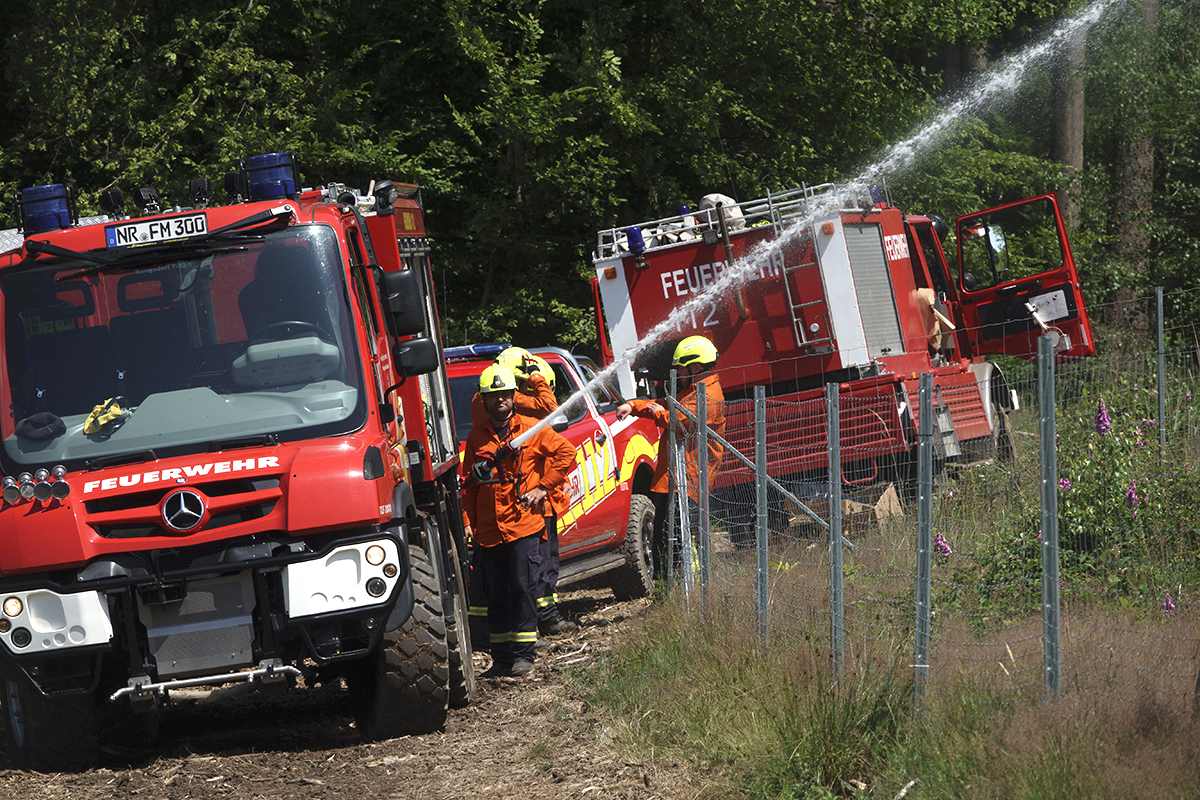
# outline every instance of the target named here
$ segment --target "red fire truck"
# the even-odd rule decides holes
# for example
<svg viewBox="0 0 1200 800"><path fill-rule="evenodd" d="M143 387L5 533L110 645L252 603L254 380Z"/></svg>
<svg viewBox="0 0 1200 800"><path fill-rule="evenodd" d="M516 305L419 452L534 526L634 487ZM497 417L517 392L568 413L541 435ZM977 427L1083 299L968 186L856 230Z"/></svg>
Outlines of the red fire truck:
<svg viewBox="0 0 1200 800"><path fill-rule="evenodd" d="M741 205L724 196L710 196L701 211L600 231L594 256L596 296L603 361L636 353L616 374L627 397L638 391L638 375L664 381L673 345L683 336L710 336L720 353L716 368L728 400L751 397L755 386L767 387L771 475L817 480L827 469L828 443L823 396L827 383L839 384L842 476L847 483L876 483L904 473L915 441L918 375L934 374L937 451L946 462L1002 455L1011 449L1006 416L1017 401L990 354L1035 357L1038 337L1052 337L1056 354L1066 359L1094 354L1093 341L1071 250L1054 196L1043 196L958 218L953 259L946 258L946 224L936 217L906 214L890 202L885 188L826 185L800 188ZM729 404L729 435L752 452L752 404ZM749 479L749 473L733 464L719 476L716 495Z"/></svg>
<svg viewBox="0 0 1200 800"><path fill-rule="evenodd" d="M280 152L247 158L224 180L230 203L211 206L208 180L191 181L191 207L162 209L153 188L138 189L132 218L115 189L101 195L105 216L78 220L70 184L39 186L17 193L22 229L9 232L0 263L0 371L3 504L0 508L0 654L10 757L19 765L43 768L83 767L96 759L101 711L152 711L181 688L242 682L265 691L346 679L361 732L368 739L431 731L443 727L448 705L467 704L475 691L462 578L465 552L458 491L457 448L418 187L379 180L364 194L340 184L302 189L294 157Z"/></svg>

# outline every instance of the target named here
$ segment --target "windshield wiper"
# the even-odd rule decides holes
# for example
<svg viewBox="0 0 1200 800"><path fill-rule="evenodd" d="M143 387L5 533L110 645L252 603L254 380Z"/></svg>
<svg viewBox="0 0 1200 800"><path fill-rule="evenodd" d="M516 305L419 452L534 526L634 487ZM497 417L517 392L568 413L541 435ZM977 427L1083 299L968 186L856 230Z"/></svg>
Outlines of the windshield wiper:
<svg viewBox="0 0 1200 800"><path fill-rule="evenodd" d="M235 239L240 242L252 241L263 234L287 225L294 215L292 208L280 206L264 210L211 231L204 236L125 249L77 251L40 240L26 240L25 247L27 252L87 262L94 266L57 278L56 282L80 279L112 268L134 270L144 266L159 266L161 254L168 253L181 259L190 256L235 250L237 246L221 245L220 242Z"/></svg>
<svg viewBox="0 0 1200 800"><path fill-rule="evenodd" d="M286 223L293 217L292 208L280 206L262 211L208 232L208 238L215 238L230 234L237 233L264 223L271 223L261 227L268 228L273 227L281 222Z"/></svg>
<svg viewBox="0 0 1200 800"><path fill-rule="evenodd" d="M109 255L102 255L94 251L82 252L76 251L43 241L30 239L25 241L25 249L29 252L85 261L99 265L107 265L115 263L115 259Z"/></svg>
<svg viewBox="0 0 1200 800"><path fill-rule="evenodd" d="M55 278L56 282L70 281L111 270L124 270L135 271L142 268L161 266L164 254L169 254L171 261L185 260L190 257L246 250L245 244L221 244L213 242L202 242L198 244L194 241L186 244L177 244L141 248L121 259L106 262Z"/></svg>
<svg viewBox="0 0 1200 800"><path fill-rule="evenodd" d="M85 468L91 471L111 466L158 460L153 450L145 450L99 457L85 460Z"/></svg>
<svg viewBox="0 0 1200 800"><path fill-rule="evenodd" d="M269 433L215 441L209 444L208 452L212 453L225 450L238 449L255 446L261 446L280 445L280 440L277 434Z"/></svg>

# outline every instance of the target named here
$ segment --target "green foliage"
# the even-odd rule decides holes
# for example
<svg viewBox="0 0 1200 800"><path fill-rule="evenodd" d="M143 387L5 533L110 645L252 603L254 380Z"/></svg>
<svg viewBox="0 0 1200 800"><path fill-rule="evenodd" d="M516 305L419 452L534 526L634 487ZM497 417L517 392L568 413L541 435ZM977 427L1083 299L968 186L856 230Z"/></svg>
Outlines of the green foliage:
<svg viewBox="0 0 1200 800"><path fill-rule="evenodd" d="M765 710L775 728L778 748L752 783L754 794L766 797L789 798L816 798L844 796L852 792L855 784L865 787L900 739L912 710L910 673L897 667L879 668L861 661L854 672L835 682L827 675L812 676L783 696L782 706Z"/></svg>
<svg viewBox="0 0 1200 800"><path fill-rule="evenodd" d="M100 188L156 185L166 200L184 202L188 179L205 174L215 183L240 157L256 152L294 150L308 185L337 181L364 187L374 177L421 183L438 258L447 342L503 338L530 344L594 345L587 285L589 251L595 230L633 219L662 216L714 189L742 197L846 174L928 113L939 78L930 60L945 41L994 38L1022 14L1043 13L1050 6L955 0L951 7L915 0L897 6L876 0L795 6L782 13L774 2L601 4L584 0L413 1L401 11L338 0L257 4L133 1L118 8L77 0L17 1L0 10L6 59L2 82L6 113L0 120L0 191L68 177L82 189L84 212L93 212Z"/></svg>
<svg viewBox="0 0 1200 800"><path fill-rule="evenodd" d="M67 177L78 185L88 214L102 188L156 185L166 200L184 202L188 179L201 174L214 181L250 153L293 149L309 186L338 181L362 187L383 176L421 184L435 246L447 342L506 338L530 345L594 346L586 278L596 229L665 215L713 190L741 197L850 176L897 138L909 135L931 115L960 43L987 41L990 59L1041 37L1047 18L1063 13L1063 2L981 0L815 3L781 7L770 0L605 4L587 0L414 0L402 9L336 0L239 4L134 0L118 7L79 0L15 0L0 10L5 55L0 123L0 192ZM1088 119L1081 227L1072 238L1088 298L1107 298L1120 286L1195 284L1200 144L1196 114L1198 31L1186 0L1163 0L1158 39L1131 49L1125 18L1098 27L1088 49ZM1053 86L1042 65L1032 65L1014 98L968 114L915 169L888 178L905 209L953 216L1063 186L1069 178L1048 157ZM1111 154L1139 102L1151 109L1144 127L1155 137L1157 205L1144 225L1153 243L1153 268L1143 275L1112 255L1111 215L1118 186ZM1188 322L1199 312L1181 304L1170 312Z"/></svg>
<svg viewBox="0 0 1200 800"><path fill-rule="evenodd" d="M1135 371L1107 376L1102 385L1091 373L1089 364L1064 365L1056 381L1060 404L1057 412L1058 530L1062 597L1088 602L1100 600L1157 614L1165 592L1194 586L1200 579L1190 565L1200 534L1192 518L1200 496L1200 470L1178 447L1160 451L1157 427L1157 390ZM980 541L971 558L955 568L954 585L943 601L980 615L980 625L989 615L1023 614L1036 605L1041 590L1042 546L1040 509L1037 496L1026 496L1005 514L1001 523ZM1168 397L1169 442L1189 441L1200 425L1200 399L1182 389ZM967 475L962 482L965 502L990 503L984 487L993 477ZM1194 381L1188 372L1172 373L1171 386L1189 386Z"/></svg>

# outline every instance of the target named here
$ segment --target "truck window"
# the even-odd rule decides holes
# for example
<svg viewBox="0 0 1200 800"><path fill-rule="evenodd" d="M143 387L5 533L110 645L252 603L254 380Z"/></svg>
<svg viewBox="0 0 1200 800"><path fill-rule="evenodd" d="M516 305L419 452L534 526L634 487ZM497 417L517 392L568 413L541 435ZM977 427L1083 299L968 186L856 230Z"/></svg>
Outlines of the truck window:
<svg viewBox="0 0 1200 800"><path fill-rule="evenodd" d="M597 405L602 408L614 404L619 405L622 401L615 380L593 383L600 372L595 364L589 359L577 356L577 361L583 373L584 378L592 387L592 395Z"/></svg>
<svg viewBox="0 0 1200 800"><path fill-rule="evenodd" d="M555 374L555 395L561 409L565 402L574 395L582 388L575 375L562 364L557 362L550 362ZM567 421L571 424L578 422L587 415L587 407L585 402L577 401L564 411Z"/></svg>
<svg viewBox="0 0 1200 800"><path fill-rule="evenodd" d="M960 274L962 286L969 291L976 290L1062 268L1065 258L1057 227L1053 206L1048 198L961 219L959 227L962 239L960 246L961 259Z"/></svg>
<svg viewBox="0 0 1200 800"><path fill-rule="evenodd" d="M456 437L459 442L464 442L473 427L471 412L472 400L478 389L479 378L475 375L468 375L449 378L449 382L456 433Z"/></svg>
<svg viewBox="0 0 1200 800"><path fill-rule="evenodd" d="M211 255L172 261L168 247L157 262L87 273L92 264L57 263L32 266L0 276L0 293L4 297L3 368L11 389L12 414L0 418L5 454L18 464L86 459L152 450L156 454L206 449L213 441L271 434L283 439L310 438L355 430L365 418L362 366L349 307L342 253L333 230L325 225L294 225L236 249L216 248ZM19 422L41 412L63 420L66 430L47 441L28 442L18 435ZM85 420L93 408L117 397L123 414L103 431L84 433Z"/></svg>
<svg viewBox="0 0 1200 800"><path fill-rule="evenodd" d="M369 289L366 284L369 279L364 260L361 255L362 249L358 230L352 228L348 233L349 255L352 268L351 273L354 285L356 299L362 317L367 328L369 344L372 354L376 354L376 338L379 327Z"/></svg>

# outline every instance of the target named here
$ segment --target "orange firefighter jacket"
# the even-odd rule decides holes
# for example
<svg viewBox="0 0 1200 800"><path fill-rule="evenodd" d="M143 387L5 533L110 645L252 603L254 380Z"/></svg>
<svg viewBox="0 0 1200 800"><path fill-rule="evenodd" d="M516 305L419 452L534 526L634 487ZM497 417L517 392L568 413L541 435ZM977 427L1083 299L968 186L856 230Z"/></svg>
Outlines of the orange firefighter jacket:
<svg viewBox="0 0 1200 800"><path fill-rule="evenodd" d="M657 411L648 408L652 400L638 399L629 402L635 416L653 419L661 431L659 443L657 464L651 488L655 492L668 492L670 488L669 466L670 456L670 412L664 405ZM699 502L698 463L698 436L695 424L681 414L676 414L676 436L683 436L685 444L685 462L687 473L688 493L692 500ZM724 396L717 376L711 373L699 380L706 385L706 414L708 427L714 433L723 437L725 429ZM708 442L708 479L710 488L719 468L724 449L720 443L710 438ZM696 414L697 392L694 383L678 399L681 405L692 413Z"/></svg>
<svg viewBox="0 0 1200 800"><path fill-rule="evenodd" d="M520 499L523 494L539 486L550 492L563 483L574 463L574 450L569 441L549 427L544 427L523 443L517 456L505 460L497 469L498 477L502 469L507 478L503 483L471 486L464 491L464 514L472 528L474 541L485 548L533 535L541 535L545 528L544 509L522 507ZM463 474L468 474L480 451L485 449L494 452L501 444L490 419L481 426L475 426L467 437L463 463ZM514 438L534 427L537 420L514 413L509 423L508 438Z"/></svg>
<svg viewBox="0 0 1200 800"><path fill-rule="evenodd" d="M533 373L525 380L521 391L514 392L514 412L538 420L543 419L558 408L557 399L547 380L541 374ZM550 509L560 517L570 508L570 498L563 485L552 488L549 494ZM488 422L489 418L483 404L481 396L478 391L472 399L471 412L472 426L478 427Z"/></svg>

